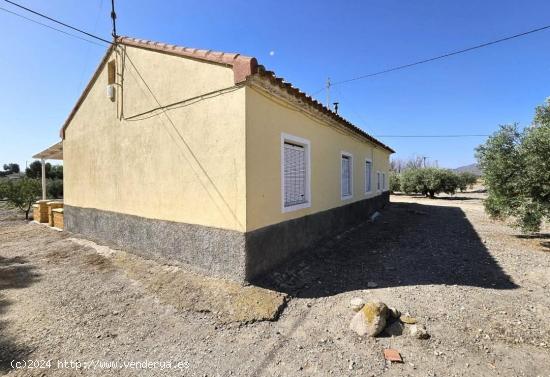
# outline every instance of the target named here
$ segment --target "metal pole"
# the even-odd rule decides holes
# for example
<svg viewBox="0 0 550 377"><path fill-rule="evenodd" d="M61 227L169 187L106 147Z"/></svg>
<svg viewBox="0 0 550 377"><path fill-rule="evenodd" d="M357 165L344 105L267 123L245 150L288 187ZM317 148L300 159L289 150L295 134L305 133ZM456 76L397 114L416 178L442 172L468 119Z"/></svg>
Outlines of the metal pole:
<svg viewBox="0 0 550 377"><path fill-rule="evenodd" d="M41 174L42 192L42 199L45 200L46 200L46 176L45 159L41 159Z"/></svg>
<svg viewBox="0 0 550 377"><path fill-rule="evenodd" d="M327 100L326 107L330 109L330 87L331 85L330 78L327 78L326 88L327 90Z"/></svg>
<svg viewBox="0 0 550 377"><path fill-rule="evenodd" d="M116 28L116 17L114 0L111 1L112 9L111 13L112 23L112 34L113 38L115 41L116 42L117 35Z"/></svg>

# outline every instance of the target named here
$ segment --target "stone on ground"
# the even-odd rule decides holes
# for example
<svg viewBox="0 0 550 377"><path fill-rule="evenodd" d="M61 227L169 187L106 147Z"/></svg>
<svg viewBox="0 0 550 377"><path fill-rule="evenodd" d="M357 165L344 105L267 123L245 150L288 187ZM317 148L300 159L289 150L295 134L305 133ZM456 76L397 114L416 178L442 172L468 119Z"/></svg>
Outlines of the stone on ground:
<svg viewBox="0 0 550 377"><path fill-rule="evenodd" d="M428 339L430 336L427 331L424 325L420 324L415 324L410 327L410 335L418 339Z"/></svg>
<svg viewBox="0 0 550 377"><path fill-rule="evenodd" d="M350 323L350 329L361 336L367 335L373 337L381 333L386 325L386 320L388 313L388 308L384 303L375 301L376 302L369 302L363 306L363 308L355 315Z"/></svg>
<svg viewBox="0 0 550 377"><path fill-rule="evenodd" d="M399 310L393 307L390 307L388 308L390 316L394 318L399 318L401 314Z"/></svg>
<svg viewBox="0 0 550 377"><path fill-rule="evenodd" d="M365 304L364 300L362 298L356 297L351 299L350 304L351 308L356 312L357 312L362 309Z"/></svg>
<svg viewBox="0 0 550 377"><path fill-rule="evenodd" d="M402 314L400 317L400 319L403 323L410 324L416 324L416 318L415 318L411 316L407 313L406 314Z"/></svg>

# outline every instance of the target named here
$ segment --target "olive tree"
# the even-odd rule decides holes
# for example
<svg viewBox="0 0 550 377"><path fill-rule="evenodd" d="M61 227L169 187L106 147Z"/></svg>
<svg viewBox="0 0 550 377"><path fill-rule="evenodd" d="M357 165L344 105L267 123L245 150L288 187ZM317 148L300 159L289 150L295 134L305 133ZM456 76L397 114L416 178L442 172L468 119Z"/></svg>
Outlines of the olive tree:
<svg viewBox="0 0 550 377"><path fill-rule="evenodd" d="M536 109L536 113L532 126L520 131L517 124L501 126L485 143L476 149L476 156L483 173L483 178L488 192L488 196L484 203L486 211L491 217L503 219L510 217L515 218L515 224L525 233L539 231L544 220L550 220L550 100Z"/></svg>
<svg viewBox="0 0 550 377"><path fill-rule="evenodd" d="M400 181L401 175L398 173L394 171L390 171L389 178L389 188L392 193L395 192L401 191L401 185Z"/></svg>
<svg viewBox="0 0 550 377"><path fill-rule="evenodd" d="M478 178L474 173L468 172L464 171L466 172L461 172L457 174L458 184L458 189L462 192L466 191L468 188L472 188L475 183L476 183Z"/></svg>
<svg viewBox="0 0 550 377"><path fill-rule="evenodd" d="M0 197L5 198L7 202L25 212L25 217L28 221L30 209L39 196L41 191L41 186L38 180L27 178L21 178L23 179L9 180L5 180L0 183Z"/></svg>
<svg viewBox="0 0 550 377"><path fill-rule="evenodd" d="M414 168L405 170L400 176L401 190L407 193L419 193L428 197L433 198L438 194L442 192L449 194L454 194L458 186L458 176L450 170L437 168Z"/></svg>

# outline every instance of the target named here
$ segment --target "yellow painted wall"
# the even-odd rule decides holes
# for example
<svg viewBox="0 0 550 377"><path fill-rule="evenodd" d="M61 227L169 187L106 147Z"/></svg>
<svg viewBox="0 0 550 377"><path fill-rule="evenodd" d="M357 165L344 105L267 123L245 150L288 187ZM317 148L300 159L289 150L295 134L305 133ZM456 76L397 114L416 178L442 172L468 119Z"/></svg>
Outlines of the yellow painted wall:
<svg viewBox="0 0 550 377"><path fill-rule="evenodd" d="M372 144L361 141L301 112L295 107L255 87L246 87L246 121L247 217L247 231L347 204L380 194L376 189L376 170L386 172L386 186L388 188L389 152ZM311 151L311 207L283 213L282 209L281 176L281 133L285 133L309 140ZM345 200L341 199L341 151L350 152L353 156L353 198ZM364 169L365 157L373 160L372 192L365 195L365 178Z"/></svg>
<svg viewBox="0 0 550 377"><path fill-rule="evenodd" d="M116 89L116 101L112 103L106 95L107 71L105 67L67 129L64 144L64 158L65 204L73 206L100 209L150 218L182 222L244 231L246 222L245 133L245 89L241 87L168 110L168 117L159 112L128 120L120 120L121 113L127 118L157 107L157 102L139 77L140 73L160 103L164 105L234 86L233 75L231 68L126 46L127 54L137 69L126 58L124 70L123 97L120 86ZM122 61L120 53L117 57L117 73L121 73Z"/></svg>
<svg viewBox="0 0 550 377"><path fill-rule="evenodd" d="M247 231L347 204L379 194L376 190L376 170L389 172L389 152L334 128L302 112L288 103L254 87L234 87L233 71L227 67L125 46L129 58L123 59L119 50L108 59L117 59L117 74L124 72L123 90L121 76L117 76L116 101L112 103L106 95L107 70L105 66L66 131L64 142L64 162L65 204L72 206L93 208L156 219L188 223L242 231ZM281 133L286 133L309 140L311 144L311 207L283 213L281 199ZM353 198L341 201L340 174L340 151L353 154ZM371 158L373 162L372 193L364 193L364 158ZM168 117L161 111L139 115L157 107L188 99L194 99L167 110ZM208 93L212 93L203 98L195 98ZM149 87L142 82L140 74Z"/></svg>

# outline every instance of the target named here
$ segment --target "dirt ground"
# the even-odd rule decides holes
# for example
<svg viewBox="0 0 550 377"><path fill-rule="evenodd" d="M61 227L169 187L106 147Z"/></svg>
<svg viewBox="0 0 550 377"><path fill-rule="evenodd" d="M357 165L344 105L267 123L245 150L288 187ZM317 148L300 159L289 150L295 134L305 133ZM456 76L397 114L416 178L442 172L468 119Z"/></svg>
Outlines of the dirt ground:
<svg viewBox="0 0 550 377"><path fill-rule="evenodd" d="M166 376L550 376L550 235L546 233L533 237L523 237L505 224L489 220L482 210L481 194L469 193L452 198L430 199L396 196L374 223L366 223L317 247L300 260L292 261L254 286L242 287L234 283L200 276L181 266L169 266L95 244L24 220L12 210L0 209L0 373L16 376L134 375ZM427 327L431 337L424 341L405 335L362 339L347 329L354 313L348 304L353 297L377 299L410 314ZM405 363L385 363L382 349L389 347L399 350Z"/></svg>

